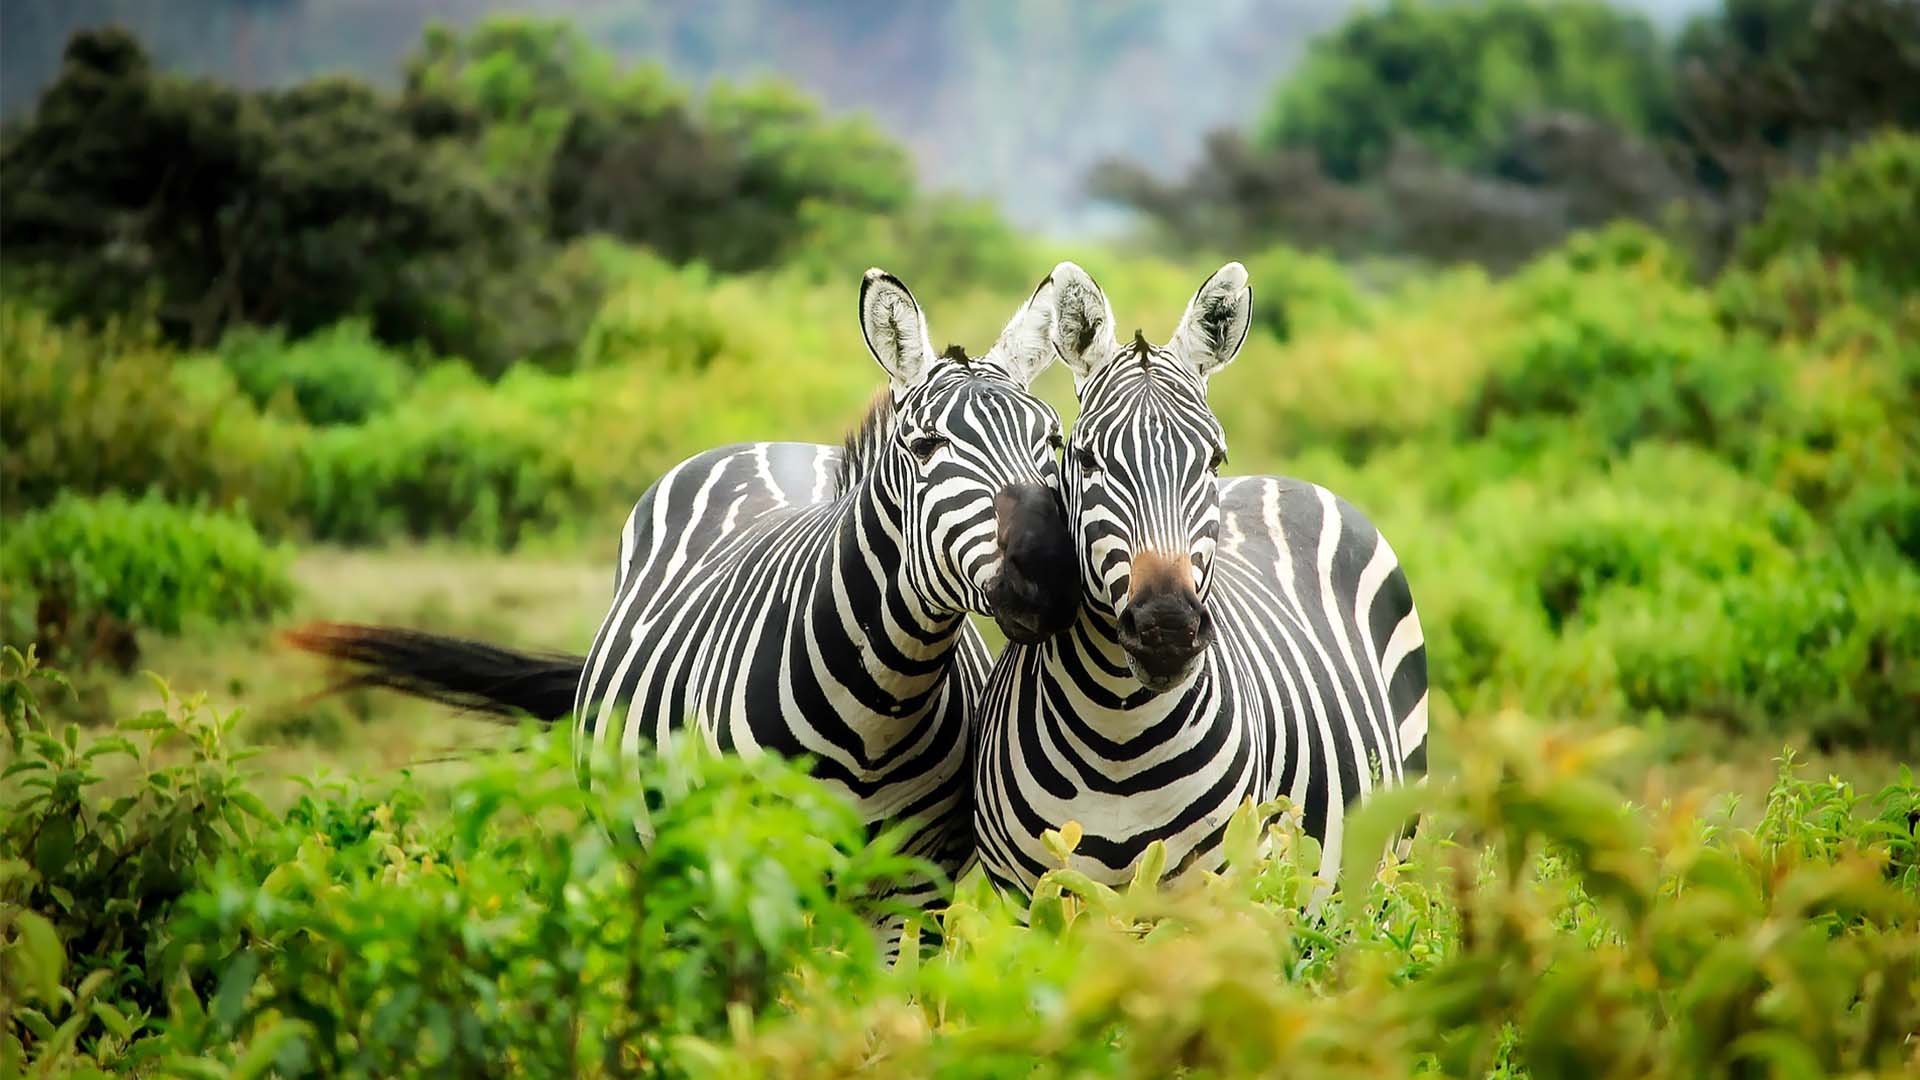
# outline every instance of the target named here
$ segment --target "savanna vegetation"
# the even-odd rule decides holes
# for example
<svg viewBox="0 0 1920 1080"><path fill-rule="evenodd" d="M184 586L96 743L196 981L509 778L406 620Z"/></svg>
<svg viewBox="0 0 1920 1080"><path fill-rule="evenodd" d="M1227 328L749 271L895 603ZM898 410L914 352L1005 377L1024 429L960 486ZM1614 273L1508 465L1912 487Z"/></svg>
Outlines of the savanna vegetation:
<svg viewBox="0 0 1920 1080"><path fill-rule="evenodd" d="M1849 107L1824 40L1888 32L1912 5L1730 2L1671 43L1604 7L1498 2L1358 13L1278 88L1260 154L1311 154L1338 198L1406 210L1390 177L1408 136L1450 176L1495 176L1534 106L1677 146L1674 188L1638 213L1604 202L1480 263L1441 263L1396 224L1361 246L1283 225L1296 188L1192 178L1148 245L1068 248L1019 236L989 207L925 190L900 145L777 84L691 91L656 69L622 67L566 25L505 19L427 35L392 91L337 78L260 91L160 72L124 31L82 33L35 110L0 137L0 633L12 647L0 676L0 1075L224 1075L1109 1076L1898 1076L1920 1067L1920 790L1903 764L1920 753L1920 146L1912 113ZM880 382L853 318L859 271L877 262L915 287L939 337L982 349L1048 267L1069 256L1098 276L1125 326L1164 336L1204 274L1229 256L1250 266L1257 325L1211 392L1238 472L1282 472L1327 484L1373 515L1408 567L1434 672L1434 779L1353 826L1383 838L1412 812L1424 822L1407 859L1349 866L1329 897L1289 813L1265 837L1248 808L1222 874L1108 892L1073 871L1071 829L1025 923L973 879L897 967L880 964L862 912L906 861L788 763L668 755L589 797L552 740L357 691L320 697L327 675L273 647L274 630L306 617L398 622L533 647L580 649L602 613L617 526L650 479L692 450L748 437L836 440ZM1701 104L1716 72L1725 108L1758 109L1738 79L1793 80L1796 114L1741 119ZM1384 74L1442 36L1453 95ZM631 851L603 828L636 799L655 804L656 846ZM1070 380L1054 370L1037 387L1071 419Z"/></svg>

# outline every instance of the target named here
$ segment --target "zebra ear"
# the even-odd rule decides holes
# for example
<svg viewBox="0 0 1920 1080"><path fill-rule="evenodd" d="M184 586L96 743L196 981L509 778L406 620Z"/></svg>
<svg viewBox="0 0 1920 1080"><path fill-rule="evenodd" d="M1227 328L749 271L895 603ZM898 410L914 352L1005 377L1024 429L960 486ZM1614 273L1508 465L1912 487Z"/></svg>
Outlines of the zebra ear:
<svg viewBox="0 0 1920 1080"><path fill-rule="evenodd" d="M1105 295L1086 271L1070 261L1060 263L1037 290L1033 303L1038 304L1044 294L1052 297L1051 341L1055 350L1074 373L1077 381L1085 379L1114 356L1118 350L1113 327L1113 313Z"/></svg>
<svg viewBox="0 0 1920 1080"><path fill-rule="evenodd" d="M1016 313L1006 326L987 358L1007 370L1022 386L1027 386L1052 363L1057 356L1051 336L1055 312L1053 279L1049 278L1041 283L1032 296Z"/></svg>
<svg viewBox="0 0 1920 1080"><path fill-rule="evenodd" d="M863 335L870 351L900 389L911 388L923 380L935 355L924 316L912 294L900 280L876 267L865 272L860 295L860 312Z"/></svg>
<svg viewBox="0 0 1920 1080"><path fill-rule="evenodd" d="M1252 296L1245 267L1235 260L1220 268L1201 286L1188 305L1171 342L1176 353L1201 377L1205 378L1227 365L1241 349L1249 330Z"/></svg>

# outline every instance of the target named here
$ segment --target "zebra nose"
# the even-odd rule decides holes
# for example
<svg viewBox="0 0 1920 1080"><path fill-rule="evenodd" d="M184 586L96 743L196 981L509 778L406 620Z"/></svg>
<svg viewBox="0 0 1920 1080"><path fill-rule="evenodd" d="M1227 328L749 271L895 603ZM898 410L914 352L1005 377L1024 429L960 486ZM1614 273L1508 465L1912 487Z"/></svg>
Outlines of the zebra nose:
<svg viewBox="0 0 1920 1080"><path fill-rule="evenodd" d="M996 620L1011 641L1033 644L1068 626L1078 611L1079 593L1076 554L1057 492L1038 484L1007 485L994 499L998 552L1001 557L997 576L987 589Z"/></svg>
<svg viewBox="0 0 1920 1080"><path fill-rule="evenodd" d="M1193 649L1211 629L1211 618L1196 594L1183 590L1142 595L1124 609L1118 619L1123 641L1131 640L1146 648Z"/></svg>

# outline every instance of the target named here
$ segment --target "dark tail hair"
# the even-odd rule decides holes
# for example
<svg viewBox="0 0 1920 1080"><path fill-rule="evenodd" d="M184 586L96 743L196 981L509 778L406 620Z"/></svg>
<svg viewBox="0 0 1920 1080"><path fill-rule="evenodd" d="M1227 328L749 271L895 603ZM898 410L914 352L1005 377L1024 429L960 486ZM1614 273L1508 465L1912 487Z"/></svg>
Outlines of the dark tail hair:
<svg viewBox="0 0 1920 1080"><path fill-rule="evenodd" d="M294 648L345 662L357 670L332 691L369 687L389 689L449 705L505 717L526 714L547 725L570 714L586 658L564 654L520 652L481 642L394 627L316 622L282 633L282 639Z"/></svg>

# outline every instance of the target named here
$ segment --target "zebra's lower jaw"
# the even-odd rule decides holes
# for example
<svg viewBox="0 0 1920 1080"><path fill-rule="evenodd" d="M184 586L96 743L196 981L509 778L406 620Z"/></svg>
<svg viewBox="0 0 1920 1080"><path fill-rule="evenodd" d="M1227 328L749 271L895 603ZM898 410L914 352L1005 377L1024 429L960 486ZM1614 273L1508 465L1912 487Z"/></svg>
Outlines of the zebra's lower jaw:
<svg viewBox="0 0 1920 1080"><path fill-rule="evenodd" d="M1175 689L1185 684L1199 668L1204 653L1203 649L1170 668L1148 663L1131 652L1127 652L1127 661L1130 673L1146 689L1157 694Z"/></svg>

